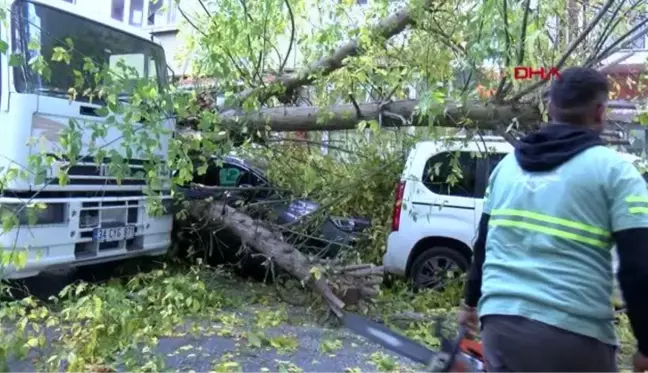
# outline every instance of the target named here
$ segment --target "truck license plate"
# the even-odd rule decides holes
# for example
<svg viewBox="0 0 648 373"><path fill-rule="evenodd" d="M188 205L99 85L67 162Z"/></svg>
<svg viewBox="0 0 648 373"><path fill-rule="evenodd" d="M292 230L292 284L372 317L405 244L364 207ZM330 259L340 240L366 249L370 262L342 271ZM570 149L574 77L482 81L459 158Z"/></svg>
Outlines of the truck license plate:
<svg viewBox="0 0 648 373"><path fill-rule="evenodd" d="M107 242L124 240L133 238L135 235L135 226L130 225L125 227L103 228L95 229L93 232L93 240L99 242Z"/></svg>

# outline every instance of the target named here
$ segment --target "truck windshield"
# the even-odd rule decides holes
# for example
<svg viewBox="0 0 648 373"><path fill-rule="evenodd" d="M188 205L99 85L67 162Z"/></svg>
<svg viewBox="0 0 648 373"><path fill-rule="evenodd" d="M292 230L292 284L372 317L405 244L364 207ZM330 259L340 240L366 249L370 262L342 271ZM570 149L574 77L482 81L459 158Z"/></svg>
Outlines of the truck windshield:
<svg viewBox="0 0 648 373"><path fill-rule="evenodd" d="M109 67L115 77L124 77L123 65L129 66L128 82L140 79L153 79L161 89L167 84L165 57L163 49L154 43L119 30L46 5L36 4L24 0L15 2L12 8L12 29L13 53L23 55L23 63L13 69L16 91L23 93L37 93L43 95L59 97L67 95L69 89L75 86L79 72L83 72L84 61L90 58L96 66ZM69 54L71 58L70 63L51 61L56 47L70 50L67 40L71 41L74 48ZM38 74L29 62L42 55L51 71L49 77ZM84 89L95 86L94 78L88 74L81 74L85 79ZM79 92L76 101L90 100ZM123 95L129 95L126 90Z"/></svg>

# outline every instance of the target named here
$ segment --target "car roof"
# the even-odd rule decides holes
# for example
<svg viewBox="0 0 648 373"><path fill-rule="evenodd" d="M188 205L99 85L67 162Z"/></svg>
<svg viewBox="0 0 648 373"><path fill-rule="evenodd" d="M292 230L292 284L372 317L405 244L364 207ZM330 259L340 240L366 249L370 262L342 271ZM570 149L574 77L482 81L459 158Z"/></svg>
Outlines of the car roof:
<svg viewBox="0 0 648 373"><path fill-rule="evenodd" d="M500 136L475 136L471 137L463 136L453 136L451 137L441 137L436 140L431 140L419 142L416 146L429 147L434 147L448 151L465 150L479 152L506 153L512 152L514 148L507 140ZM642 158L634 154L616 150L622 158L632 163L644 160Z"/></svg>
<svg viewBox="0 0 648 373"><path fill-rule="evenodd" d="M423 147L432 147L442 149L446 151L465 150L479 152L483 152L506 153L511 152L515 149L507 140L500 136L475 136L471 137L463 136L453 136L449 137L442 137L438 139L419 142L416 146Z"/></svg>

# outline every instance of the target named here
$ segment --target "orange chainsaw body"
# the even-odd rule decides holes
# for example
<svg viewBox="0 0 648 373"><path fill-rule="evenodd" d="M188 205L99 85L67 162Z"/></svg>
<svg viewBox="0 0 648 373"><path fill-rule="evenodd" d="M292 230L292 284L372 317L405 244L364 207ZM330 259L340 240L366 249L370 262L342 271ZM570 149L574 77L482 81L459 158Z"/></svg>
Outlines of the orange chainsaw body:
<svg viewBox="0 0 648 373"><path fill-rule="evenodd" d="M455 361L451 370L451 372L485 372L485 363L482 346L481 342L469 339L463 339L459 345L459 355Z"/></svg>

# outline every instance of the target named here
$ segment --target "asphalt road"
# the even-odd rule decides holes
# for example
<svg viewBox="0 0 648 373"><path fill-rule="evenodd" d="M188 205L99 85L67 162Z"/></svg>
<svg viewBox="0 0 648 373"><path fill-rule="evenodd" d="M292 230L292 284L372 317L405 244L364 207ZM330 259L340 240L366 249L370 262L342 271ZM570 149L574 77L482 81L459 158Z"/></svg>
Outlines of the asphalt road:
<svg viewBox="0 0 648 373"><path fill-rule="evenodd" d="M253 348L246 346L246 342L235 338L210 335L160 338L156 352L165 360L164 371L206 372L213 371L223 371L225 364L219 369L219 364L235 362L239 371L248 372L268 371L273 372L355 372L403 370L420 371L420 367L388 352L380 347L342 330L328 329L317 327L283 325L266 331L268 336L289 335L295 338L299 345L296 350L289 352L281 352L271 347L263 348ZM11 372L34 372L36 368L29 358L24 360L11 362L9 367ZM342 342L342 346L337 351L327 352L321 351L321 340L328 338ZM123 367L120 372L129 371Z"/></svg>

